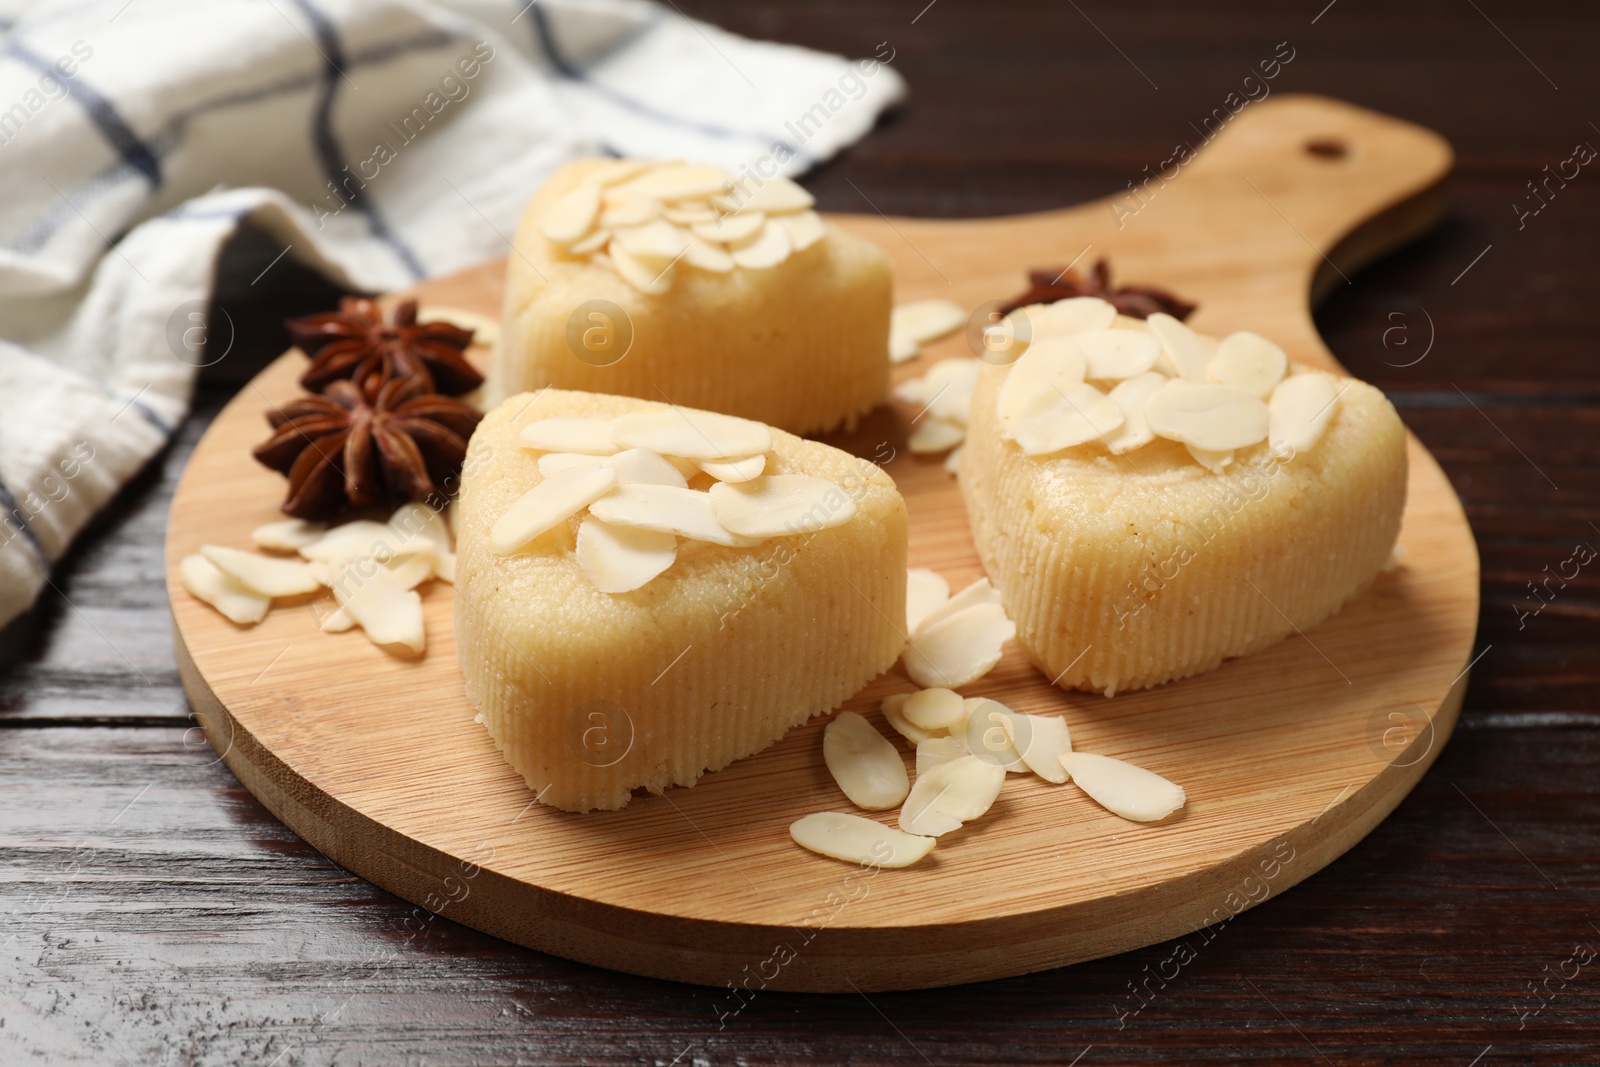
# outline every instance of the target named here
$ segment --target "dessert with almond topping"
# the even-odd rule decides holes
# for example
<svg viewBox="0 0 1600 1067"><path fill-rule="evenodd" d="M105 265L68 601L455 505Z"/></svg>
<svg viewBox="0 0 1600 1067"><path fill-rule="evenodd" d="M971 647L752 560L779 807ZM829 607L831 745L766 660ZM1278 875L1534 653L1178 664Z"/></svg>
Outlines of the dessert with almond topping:
<svg viewBox="0 0 1600 1067"><path fill-rule="evenodd" d="M455 635L467 692L501 751L545 803L571 811L623 808L638 787L660 793L764 748L813 715L835 708L895 662L904 645L907 532L906 507L892 480L873 463L751 420L626 397L546 389L509 398L485 416L470 444L458 506Z"/></svg>
<svg viewBox="0 0 1600 1067"><path fill-rule="evenodd" d="M1403 425L1382 392L1365 383L1290 363L1280 346L1251 332L1209 338L1162 311L1136 320L1099 298L1081 297L1021 308L1006 319L1021 354L1008 365L984 365L972 396L959 477L976 546L1016 628L1016 639L1035 664L1061 687L1114 693L1198 674L1318 624L1366 587L1383 568L1396 541L1406 494L1406 443Z"/></svg>
<svg viewBox="0 0 1600 1067"><path fill-rule="evenodd" d="M747 417L799 434L849 426L887 397L891 266L881 249L820 219L806 190L782 177L734 176L715 166L623 160L582 160L562 168L536 193L525 210L509 265L502 339L490 377L490 400L549 386L640 397Z"/></svg>

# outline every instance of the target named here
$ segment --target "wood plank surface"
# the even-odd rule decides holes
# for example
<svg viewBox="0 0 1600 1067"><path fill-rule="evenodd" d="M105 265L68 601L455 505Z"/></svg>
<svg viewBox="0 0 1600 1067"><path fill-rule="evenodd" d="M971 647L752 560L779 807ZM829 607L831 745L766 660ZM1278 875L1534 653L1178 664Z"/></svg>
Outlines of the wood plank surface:
<svg viewBox="0 0 1600 1067"><path fill-rule="evenodd" d="M1278 87L1330 93L1441 130L1459 152L1444 226L1414 246L1361 272L1317 309L1317 326L1343 364L1386 390L1461 493L1483 553L1482 648L1456 738L1408 801L1337 865L1232 923L1161 997L1117 1031L1112 996L1172 955L1170 944L1032 977L865 1000L765 994L720 1031L709 991L606 973L509 946L440 918L406 941L408 906L351 878L280 827L203 748L182 747L187 716L170 659L131 657L152 689L114 649L138 640L167 643L158 558L169 490L205 420L283 345L278 319L330 305L334 293L285 257L252 286L283 248L255 234L231 247L218 300L241 325L239 345L201 380L193 422L59 567L39 609L0 633L0 768L10 800L0 808L9 945L0 960L6 1038L41 1062L358 1064L1071 1062L1096 1063L1595 1063L1599 1017L1589 971L1518 1030L1526 984L1554 971L1588 932L1600 884L1600 824L1592 768L1600 763L1600 581L1587 571L1521 630L1512 605L1600 519L1600 395L1592 383L1593 251L1600 239L1600 194L1586 175L1521 231L1510 206L1584 134L1600 75L1592 61L1600 20L1578 0L1525 5L1305 3L933 5L864 2L786 5L679 0L681 10L740 32L866 56L889 39L912 100L864 142L805 179L826 210L989 216L1086 200L1122 188L1284 38L1300 49ZM183 783L150 792L112 824L157 768L185 767ZM36 895L64 892L80 903L22 920ZM1425 309L1438 339L1426 358L1392 345L1429 337ZM75 843L94 837L85 865L64 876ZM398 945L409 949L392 970L372 966ZM97 1039L70 1002L106 1034ZM1522 855L1557 882L1553 892Z"/></svg>

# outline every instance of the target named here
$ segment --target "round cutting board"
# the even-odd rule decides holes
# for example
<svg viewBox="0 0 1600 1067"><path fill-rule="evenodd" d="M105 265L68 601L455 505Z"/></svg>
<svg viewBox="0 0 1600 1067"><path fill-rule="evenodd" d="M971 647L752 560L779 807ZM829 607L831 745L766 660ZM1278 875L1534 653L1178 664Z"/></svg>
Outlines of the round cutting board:
<svg viewBox="0 0 1600 1067"><path fill-rule="evenodd" d="M790 822L813 811L850 809L822 764L820 716L765 751L663 796L638 796L624 811L575 815L544 807L498 754L465 698L451 633L452 587L438 581L424 588L429 650L421 660L399 660L370 645L360 632L319 633L328 599L277 607L255 628L238 628L187 594L175 578L177 562L206 543L247 547L252 528L275 517L283 479L253 463L248 450L267 435L262 412L294 395L303 356L287 353L236 396L199 443L174 499L166 554L180 665L189 698L229 768L279 818L339 863L422 907L526 946L616 969L709 985L823 991L916 988L1015 975L1145 946L1218 921L1290 887L1350 848L1398 804L1442 747L1459 710L1478 612L1478 556L1462 508L1433 458L1412 439L1403 562L1324 624L1197 678L1109 698L1054 690L1013 646L990 676L965 689L1025 711L1065 714L1079 749L1126 758L1184 785L1190 800L1181 815L1156 826L1126 822L1099 808L1076 788L1013 775L993 809L908 870L863 871L802 851L787 838ZM1450 149L1432 132L1323 98L1279 97L1246 108L1199 156L1117 200L1010 219L942 221L843 215L832 220L879 243L895 261L898 300L942 296L972 308L1021 290L1025 268L1110 257L1119 280L1163 285L1201 304L1192 322L1212 334L1246 327L1278 340L1300 362L1336 367L1311 325L1308 297L1424 230L1439 216ZM938 457L912 457L904 446L914 409L894 403L836 444L886 464L910 505L912 565L936 568L957 588L981 574L955 481ZM417 288L424 305L498 314L503 265L492 264ZM890 734L876 709L883 695L913 688L897 667L848 701ZM958 335L933 345L896 375L922 374L935 359L967 353Z"/></svg>

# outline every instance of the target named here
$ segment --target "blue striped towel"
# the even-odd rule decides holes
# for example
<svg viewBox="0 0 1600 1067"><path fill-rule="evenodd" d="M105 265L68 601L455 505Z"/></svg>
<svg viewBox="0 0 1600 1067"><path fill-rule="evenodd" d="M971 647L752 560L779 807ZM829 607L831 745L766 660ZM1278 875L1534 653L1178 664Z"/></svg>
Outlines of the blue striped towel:
<svg viewBox="0 0 1600 1067"><path fill-rule="evenodd" d="M28 608L75 534L162 445L185 416L198 364L223 357L200 344L218 250L245 219L280 239L289 255L353 289L387 290L506 253L522 202L550 171L573 156L598 153L681 158L797 174L863 135L904 90L887 44L872 58L854 61L735 36L640 0L89 0L25 5L4 27L0 66L0 624Z"/></svg>

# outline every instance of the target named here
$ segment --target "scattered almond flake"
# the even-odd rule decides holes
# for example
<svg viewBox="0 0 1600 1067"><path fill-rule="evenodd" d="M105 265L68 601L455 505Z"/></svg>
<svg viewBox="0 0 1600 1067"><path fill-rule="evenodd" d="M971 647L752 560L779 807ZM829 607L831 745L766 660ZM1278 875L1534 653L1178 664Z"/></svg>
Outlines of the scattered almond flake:
<svg viewBox="0 0 1600 1067"><path fill-rule="evenodd" d="M955 613L935 622L924 623L903 654L902 660L909 676L919 685L926 687L958 687L976 681L989 672L1000 660L1004 643L1015 636L1016 628L1000 605L981 604Z"/></svg>
<svg viewBox="0 0 1600 1067"><path fill-rule="evenodd" d="M1058 398L1084 381L1086 361L1082 351L1070 337L1058 337L1034 341L1012 365L997 394L996 412L1003 433L1008 434L1016 420L1035 398Z"/></svg>
<svg viewBox="0 0 1600 1067"><path fill-rule="evenodd" d="M569 246L588 234L594 225L600 209L602 190L597 184L583 183L556 200L545 212L540 222L541 231L548 240L557 245Z"/></svg>
<svg viewBox="0 0 1600 1067"><path fill-rule="evenodd" d="M969 418L971 400L982 364L980 360L968 356L941 360L934 364L923 378L921 389L930 414L955 421L965 427Z"/></svg>
<svg viewBox="0 0 1600 1067"><path fill-rule="evenodd" d="M1285 351L1269 340L1249 331L1239 331L1221 339L1208 367L1209 380L1240 389L1265 401L1287 372L1288 363Z"/></svg>
<svg viewBox="0 0 1600 1067"><path fill-rule="evenodd" d="M414 502L401 505L391 516L387 524L396 534L402 544L409 544L413 538L420 538L436 553L449 553L452 549L452 538L443 514L426 503Z"/></svg>
<svg viewBox="0 0 1600 1067"><path fill-rule="evenodd" d="M899 824L903 831L921 836L937 837L954 830L986 813L997 798L1006 776L1005 770L972 754L934 766L925 774L919 774L900 811Z"/></svg>
<svg viewBox="0 0 1600 1067"><path fill-rule="evenodd" d="M768 453L773 445L771 430L762 423L737 417L678 407L668 407L632 413L616 420L610 434L617 446L647 448L664 455L700 460L721 460Z"/></svg>
<svg viewBox="0 0 1600 1067"><path fill-rule="evenodd" d="M933 687L924 689L910 696L901 709L903 715L909 722L923 730L931 732L949 731L965 722L967 716L965 700L960 694L946 688Z"/></svg>
<svg viewBox="0 0 1600 1067"><path fill-rule="evenodd" d="M826 235L826 230L821 217L811 210L801 213L779 215L772 218L769 223L784 229L794 252L804 251L822 240Z"/></svg>
<svg viewBox="0 0 1600 1067"><path fill-rule="evenodd" d="M652 450L641 448L629 448L606 459L603 464L617 473L619 485L642 484L653 484L673 486L681 488L687 487L687 481L677 467Z"/></svg>
<svg viewBox="0 0 1600 1067"><path fill-rule="evenodd" d="M713 510L709 494L691 489L660 485L636 484L619 487L589 504L591 515L609 523L656 531L730 547L745 547L755 544L760 540L736 535L721 524Z"/></svg>
<svg viewBox="0 0 1600 1067"><path fill-rule="evenodd" d="M1068 388L1058 395L1040 394L1020 409L1007 435L1028 455L1044 455L1093 441L1104 441L1123 424L1124 417L1119 406L1090 384L1081 383Z"/></svg>
<svg viewBox="0 0 1600 1067"><path fill-rule="evenodd" d="M966 424L943 418L931 416L919 420L910 435L907 446L913 454L929 454L947 451L962 443L966 435Z"/></svg>
<svg viewBox="0 0 1600 1067"><path fill-rule="evenodd" d="M901 363L916 357L919 352L919 348L915 341L907 336L895 334L891 329L889 337L889 358L891 363Z"/></svg>
<svg viewBox="0 0 1600 1067"><path fill-rule="evenodd" d="M906 588L907 634L914 634L924 619L947 602L950 596L948 582L935 571L925 568L908 568Z"/></svg>
<svg viewBox="0 0 1600 1067"><path fill-rule="evenodd" d="M911 786L899 752L859 713L844 711L835 716L825 729L823 743L824 761L835 781L851 802L865 810L884 810L896 807L906 798Z"/></svg>
<svg viewBox="0 0 1600 1067"><path fill-rule="evenodd" d="M856 502L835 483L816 476L794 474L790 475L765 475L743 483L717 482L708 491L712 509L721 524L736 535L758 538L789 536L829 529L846 523L855 514Z"/></svg>
<svg viewBox="0 0 1600 1067"><path fill-rule="evenodd" d="M675 534L609 524L591 514L582 519L576 538L576 559L588 578L601 592L612 594L628 592L642 587L670 567L676 558L677 540Z"/></svg>
<svg viewBox="0 0 1600 1067"><path fill-rule="evenodd" d="M252 531L251 540L259 547L269 551L293 552L320 539L328 530L328 524L298 519L286 519L265 524Z"/></svg>
<svg viewBox="0 0 1600 1067"><path fill-rule="evenodd" d="M633 196L614 190L608 190L605 194L599 220L599 226L609 229L643 225L660 217L662 206L659 201L646 197Z"/></svg>
<svg viewBox="0 0 1600 1067"><path fill-rule="evenodd" d="M1018 323L1017 334L1031 341L1073 335L1085 331L1106 329L1111 326L1117 314L1114 305L1095 297L1073 297L1047 304L1028 305L1010 313L1007 318ZM1020 324L1026 322L1025 330Z"/></svg>
<svg viewBox="0 0 1600 1067"><path fill-rule="evenodd" d="M1024 714L1006 709L1002 719L1002 724L1013 746L1019 753L1026 767L1045 780L1058 784L1067 782L1068 776L1060 758L1072 750L1069 727L1061 717Z"/></svg>
<svg viewBox="0 0 1600 1067"><path fill-rule="evenodd" d="M601 187L613 186L623 182L657 165L649 161L626 159L609 160L586 172L583 180Z"/></svg>
<svg viewBox="0 0 1600 1067"><path fill-rule="evenodd" d="M619 445L612 437L617 420L593 417L555 417L530 422L519 431L519 441L524 447L546 451L576 453L599 456L610 456L619 450Z"/></svg>
<svg viewBox="0 0 1600 1067"><path fill-rule="evenodd" d="M581 240L569 246L566 250L570 255L579 256L591 256L604 250L613 237L613 233L610 229L600 228Z"/></svg>
<svg viewBox="0 0 1600 1067"><path fill-rule="evenodd" d="M1016 714L1003 704L991 698L969 698L966 702L967 715L959 734L969 751L985 761L999 766L1009 773L1024 773L1029 769L1022 759L1007 728L1007 716Z"/></svg>
<svg viewBox="0 0 1600 1067"><path fill-rule="evenodd" d="M703 472L722 482L739 483L750 481L760 476L765 471L766 459L764 453L732 460L709 460L701 462L699 466Z"/></svg>
<svg viewBox="0 0 1600 1067"><path fill-rule="evenodd" d="M1149 398L1168 380L1165 375L1152 371L1124 380L1111 390L1109 398L1122 412L1124 420L1121 426L1106 437L1105 443L1113 454L1122 454L1147 444L1154 439L1154 432L1150 429L1144 414L1144 407Z"/></svg>
<svg viewBox="0 0 1600 1067"><path fill-rule="evenodd" d="M919 777L925 774L933 768L971 754L962 738L951 736L939 736L926 739L916 744L916 772Z"/></svg>
<svg viewBox="0 0 1600 1067"><path fill-rule="evenodd" d="M724 250L706 241L694 233L687 233L686 238L686 253L683 261L695 268L716 273L728 273L735 267L733 258Z"/></svg>
<svg viewBox="0 0 1600 1067"><path fill-rule="evenodd" d="M1074 783L1099 804L1120 817L1139 822L1159 822L1184 806L1187 797L1181 787L1151 772L1121 760L1097 754L1069 751L1060 755L1060 761Z"/></svg>
<svg viewBox="0 0 1600 1067"><path fill-rule="evenodd" d="M369 574L361 566L362 560L334 563L332 588L338 605L362 627L369 639L376 645L399 647L419 654L425 649L425 625L420 597L415 591L400 584L401 579L391 570L381 566Z"/></svg>
<svg viewBox="0 0 1600 1067"><path fill-rule="evenodd" d="M319 629L326 633L341 633L356 627L356 620L343 607L337 607L321 619Z"/></svg>
<svg viewBox="0 0 1600 1067"><path fill-rule="evenodd" d="M309 573L323 586L331 586L331 568L327 562L318 560L310 560L305 563Z"/></svg>
<svg viewBox="0 0 1600 1067"><path fill-rule="evenodd" d="M919 623L912 633L956 613L981 604L1001 605L1002 600L1000 592L994 588L987 577L980 577L932 609Z"/></svg>
<svg viewBox="0 0 1600 1067"><path fill-rule="evenodd" d="M1272 450L1278 453L1291 448L1295 454L1308 451L1317 443L1336 410L1338 397L1331 378L1318 371L1286 377L1273 391L1269 407L1270 413L1268 434Z"/></svg>
<svg viewBox="0 0 1600 1067"><path fill-rule="evenodd" d="M911 723L904 717L903 708L911 694L893 694L882 699L881 708L886 720L893 729L915 745L931 737L941 735L941 731L927 731Z"/></svg>
<svg viewBox="0 0 1600 1067"><path fill-rule="evenodd" d="M237 549L213 545L203 545L199 553L211 564L250 592L267 599L296 596L318 591L323 586L301 561L267 556Z"/></svg>
<svg viewBox="0 0 1600 1067"><path fill-rule="evenodd" d="M950 451L946 458L944 465L946 471L953 475L959 474L959 465L963 447L962 445L958 445Z"/></svg>
<svg viewBox="0 0 1600 1067"><path fill-rule="evenodd" d="M1391 573L1403 565L1406 554L1405 546L1397 542L1393 547L1389 556L1382 569L1383 573Z"/></svg>
<svg viewBox="0 0 1600 1067"><path fill-rule="evenodd" d="M1162 344L1152 333L1125 329L1082 330L1073 337L1086 358L1086 378L1104 380L1122 380L1148 371L1154 366L1162 351Z"/></svg>
<svg viewBox="0 0 1600 1067"><path fill-rule="evenodd" d="M1219 474L1233 461L1234 455L1233 450L1212 450L1199 448L1191 444L1185 444L1186 449L1195 461L1212 473Z"/></svg>
<svg viewBox="0 0 1600 1067"><path fill-rule="evenodd" d="M669 206L663 207L663 216L669 221L680 226L692 227L697 224L714 222L717 217L716 212L700 203L693 206L683 206L677 207Z"/></svg>
<svg viewBox="0 0 1600 1067"><path fill-rule="evenodd" d="M792 250L787 231L781 227L769 224L763 227L757 235L729 247L729 253L737 266L749 269L763 269L775 266L787 259Z"/></svg>
<svg viewBox="0 0 1600 1067"><path fill-rule="evenodd" d="M326 562L338 558L348 558L358 555L372 555L375 545L383 544L390 545L394 538L393 532L386 524L368 520L354 520L330 528L323 536L299 548L299 553L304 559Z"/></svg>
<svg viewBox="0 0 1600 1067"><path fill-rule="evenodd" d="M728 192L712 199L713 203L733 213L742 213L759 211L768 214L784 214L810 210L814 204L814 198L799 185L783 177L775 177L766 180L746 191L742 182L734 185Z"/></svg>
<svg viewBox="0 0 1600 1067"><path fill-rule="evenodd" d="M728 179L728 173L721 168L702 164L674 163L655 167L615 187L618 193L663 200L698 200L724 193Z"/></svg>
<svg viewBox="0 0 1600 1067"><path fill-rule="evenodd" d="M1197 383L1206 382L1213 345L1211 340L1197 333L1175 317L1163 312L1154 312L1146 320L1150 328L1162 343L1162 353L1156 367L1170 376Z"/></svg>
<svg viewBox="0 0 1600 1067"><path fill-rule="evenodd" d="M614 268L619 275L633 287L646 294L657 295L667 292L671 288L673 268L670 264L664 267L652 265L640 260L614 240L607 247Z"/></svg>
<svg viewBox="0 0 1600 1067"><path fill-rule="evenodd" d="M923 858L937 844L933 838L913 835L883 825L865 817L849 814L828 812L804 816L790 826L790 835L796 844L818 854L850 863L883 868L904 868Z"/></svg>
<svg viewBox="0 0 1600 1067"><path fill-rule="evenodd" d="M547 478L575 469L598 470L606 466L606 457L569 452L548 452L538 457L537 466L542 478Z"/></svg>
<svg viewBox="0 0 1600 1067"><path fill-rule="evenodd" d="M1239 389L1218 384L1172 379L1155 391L1145 405L1145 416L1156 435L1213 451L1224 451L1248 447L1266 439L1268 431L1268 407L1257 398Z"/></svg>
<svg viewBox="0 0 1600 1067"><path fill-rule="evenodd" d="M241 625L253 625L264 618L270 605L269 598L256 594L237 580L219 569L203 556L197 554L185 557L179 564L180 581L192 596L210 605L231 621Z"/></svg>
<svg viewBox="0 0 1600 1067"><path fill-rule="evenodd" d="M901 355L901 360L915 355L921 345L939 339L959 329L966 323L967 313L957 304L946 299L935 298L906 302L892 308L890 323L890 344L891 356L909 351L910 355Z"/></svg>
<svg viewBox="0 0 1600 1067"><path fill-rule="evenodd" d="M752 237L766 224L766 216L762 212L756 211L737 215L714 216L713 221L705 222L693 226L693 232L707 241L722 244L731 244Z"/></svg>
<svg viewBox="0 0 1600 1067"><path fill-rule="evenodd" d="M592 471L578 468L544 479L511 505L490 530L491 548L502 555L516 552L529 542L593 504L618 486L617 472L606 468ZM628 489L640 489L646 487L632 486Z"/></svg>
<svg viewBox="0 0 1600 1067"><path fill-rule="evenodd" d="M455 552L442 552L436 554L434 558L434 570L435 576L451 585L455 585L456 556Z"/></svg>

